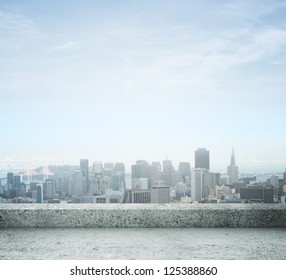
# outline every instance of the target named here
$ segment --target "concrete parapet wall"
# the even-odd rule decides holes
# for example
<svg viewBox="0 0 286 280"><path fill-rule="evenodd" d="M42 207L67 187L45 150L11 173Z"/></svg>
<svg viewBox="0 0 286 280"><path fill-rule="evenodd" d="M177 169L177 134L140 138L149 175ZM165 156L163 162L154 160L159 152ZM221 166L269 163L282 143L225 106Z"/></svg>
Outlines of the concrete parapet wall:
<svg viewBox="0 0 286 280"><path fill-rule="evenodd" d="M35 227L40 228L73 228L77 227L96 228L152 228L156 227L163 228L173 228L212 227L255 228L268 228L282 227L286 228L286 204L219 204L215 205L209 204L164 204L160 205L154 204L107 204L103 205L89 204L2 204L0 207L0 228L31 228Z"/></svg>

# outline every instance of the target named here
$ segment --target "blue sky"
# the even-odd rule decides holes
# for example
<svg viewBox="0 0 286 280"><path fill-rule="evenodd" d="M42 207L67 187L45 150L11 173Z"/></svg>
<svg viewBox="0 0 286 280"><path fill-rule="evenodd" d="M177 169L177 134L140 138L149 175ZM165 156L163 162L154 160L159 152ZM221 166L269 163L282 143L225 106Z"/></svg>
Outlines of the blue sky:
<svg viewBox="0 0 286 280"><path fill-rule="evenodd" d="M160 161L168 157L176 164L181 161L194 162L194 150L204 146L210 150L212 170L224 171L230 160L231 150L234 145L238 165L244 170L283 170L286 166L285 126L286 52L286 1L99 1L1 1L0 3L0 77L1 135L0 164L4 168L28 161L52 163L78 163L80 158L104 161L124 161L128 165L138 159Z"/></svg>

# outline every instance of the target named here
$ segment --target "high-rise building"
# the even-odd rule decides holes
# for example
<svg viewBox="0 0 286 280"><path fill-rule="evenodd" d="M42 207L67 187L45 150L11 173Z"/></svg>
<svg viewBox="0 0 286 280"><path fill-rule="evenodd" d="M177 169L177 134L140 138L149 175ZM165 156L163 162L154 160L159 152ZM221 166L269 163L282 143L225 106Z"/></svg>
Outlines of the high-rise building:
<svg viewBox="0 0 286 280"><path fill-rule="evenodd" d="M83 184L84 180L83 179L83 175L81 170L75 170L73 174L73 182L72 186L71 195L74 196L82 195L83 193Z"/></svg>
<svg viewBox="0 0 286 280"><path fill-rule="evenodd" d="M97 175L102 176L103 169L103 165L102 162L98 161L95 161L93 164L93 171L96 177Z"/></svg>
<svg viewBox="0 0 286 280"><path fill-rule="evenodd" d="M124 176L125 172L125 166L123 162L116 162L114 168L114 173L118 173L119 172L123 174Z"/></svg>
<svg viewBox="0 0 286 280"><path fill-rule="evenodd" d="M70 193L71 185L71 178L68 176L62 176L64 177L60 177L57 179L57 183L58 189L63 196L65 196L69 194Z"/></svg>
<svg viewBox="0 0 286 280"><path fill-rule="evenodd" d="M180 162L179 165L179 171L181 174L183 182L185 183L189 182L191 175L191 170L190 163L188 162Z"/></svg>
<svg viewBox="0 0 286 280"><path fill-rule="evenodd" d="M202 169L192 169L191 176L191 197L193 201L201 201L203 198L203 191L204 181L203 174L204 170Z"/></svg>
<svg viewBox="0 0 286 280"><path fill-rule="evenodd" d="M278 188L279 186L279 176L275 175L272 175L270 178L270 185L275 188Z"/></svg>
<svg viewBox="0 0 286 280"><path fill-rule="evenodd" d="M167 159L163 161L163 172L164 170L164 169L169 167L172 166L172 161Z"/></svg>
<svg viewBox="0 0 286 280"><path fill-rule="evenodd" d="M270 185L274 190L274 194L276 197L279 193L279 176L275 175L272 175L269 180L270 184Z"/></svg>
<svg viewBox="0 0 286 280"><path fill-rule="evenodd" d="M80 162L80 169L82 173L83 185L83 192L86 193L89 191L89 164L88 159L81 159Z"/></svg>
<svg viewBox="0 0 286 280"><path fill-rule="evenodd" d="M19 197L26 197L26 184L23 182L21 182L19 192Z"/></svg>
<svg viewBox="0 0 286 280"><path fill-rule="evenodd" d="M114 174L111 176L111 180L110 185L111 183L111 189L114 191L118 191L122 189L123 187L123 183L122 176L119 174Z"/></svg>
<svg viewBox="0 0 286 280"><path fill-rule="evenodd" d="M46 194L47 198L53 199L54 197L55 199L56 193L56 182L54 180L50 179L46 179L45 183L46 187Z"/></svg>
<svg viewBox="0 0 286 280"><path fill-rule="evenodd" d="M286 185L286 168L285 171L283 173L283 184Z"/></svg>
<svg viewBox="0 0 286 280"><path fill-rule="evenodd" d="M213 190L211 191L215 192L216 186L216 177L215 173L207 171L204 174L204 183L203 196L207 196L208 195L210 190Z"/></svg>
<svg viewBox="0 0 286 280"><path fill-rule="evenodd" d="M102 176L104 177L106 176L111 177L114 172L113 173L114 169L114 164L111 162L107 162L109 163L104 163L103 173Z"/></svg>
<svg viewBox="0 0 286 280"><path fill-rule="evenodd" d="M8 172L7 175L7 184L8 184L10 188L12 188L14 184L14 173L12 172Z"/></svg>
<svg viewBox="0 0 286 280"><path fill-rule="evenodd" d="M238 182L238 166L236 164L235 160L234 149L232 149L231 161L230 164L227 169L227 173L229 176L229 184L232 185L233 185L233 184Z"/></svg>
<svg viewBox="0 0 286 280"><path fill-rule="evenodd" d="M150 173L151 185L152 185L157 181L162 179L161 166L160 162L152 162L150 168Z"/></svg>
<svg viewBox="0 0 286 280"><path fill-rule="evenodd" d="M108 163L104 163L104 169L111 169L113 173L114 166L113 162L106 162Z"/></svg>
<svg viewBox="0 0 286 280"><path fill-rule="evenodd" d="M42 184L38 184L36 187L36 203L43 203L43 186Z"/></svg>
<svg viewBox="0 0 286 280"><path fill-rule="evenodd" d="M136 164L131 166L132 180L132 187L135 187L134 184L135 181L137 184L138 179L143 178L147 178L148 180L148 186L149 188L151 186L151 182L150 177L151 177L150 166L148 162L143 160L140 160L136 161Z"/></svg>
<svg viewBox="0 0 286 280"><path fill-rule="evenodd" d="M138 190L132 189L130 190L129 191L129 203L151 203L151 191L149 190Z"/></svg>
<svg viewBox="0 0 286 280"><path fill-rule="evenodd" d="M206 148L198 148L195 152L195 168L210 169L210 165L209 152Z"/></svg>
<svg viewBox="0 0 286 280"><path fill-rule="evenodd" d="M13 187L16 188L20 188L20 185L22 181L22 176L20 175L14 175L13 180Z"/></svg>
<svg viewBox="0 0 286 280"><path fill-rule="evenodd" d="M166 186L165 182L161 181L159 181L152 186L151 191L151 203L170 203L170 187L168 186Z"/></svg>
<svg viewBox="0 0 286 280"><path fill-rule="evenodd" d="M172 165L168 165L163 169L162 178L165 182L167 186L174 187L175 187L176 183L177 183L177 179L175 170L173 166Z"/></svg>

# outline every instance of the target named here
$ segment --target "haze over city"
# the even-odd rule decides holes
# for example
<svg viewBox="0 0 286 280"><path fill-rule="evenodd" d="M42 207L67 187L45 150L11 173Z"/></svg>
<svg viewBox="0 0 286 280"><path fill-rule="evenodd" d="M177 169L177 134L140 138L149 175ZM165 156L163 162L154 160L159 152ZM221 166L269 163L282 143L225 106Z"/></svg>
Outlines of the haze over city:
<svg viewBox="0 0 286 280"><path fill-rule="evenodd" d="M285 102L286 24L285 20L286 6L284 1L166 1L65 1L5 1L0 2L0 59L1 63L0 78L1 130L0 169L23 168L31 164L35 167L45 164L78 164L80 157L105 162L125 162L127 170L136 160L159 161L170 158L176 166L179 162L194 162L194 151L200 147L206 147L210 152L211 170L224 171L229 164L232 146L235 150L236 160L241 172L254 171L284 171L286 166L285 127Z"/></svg>

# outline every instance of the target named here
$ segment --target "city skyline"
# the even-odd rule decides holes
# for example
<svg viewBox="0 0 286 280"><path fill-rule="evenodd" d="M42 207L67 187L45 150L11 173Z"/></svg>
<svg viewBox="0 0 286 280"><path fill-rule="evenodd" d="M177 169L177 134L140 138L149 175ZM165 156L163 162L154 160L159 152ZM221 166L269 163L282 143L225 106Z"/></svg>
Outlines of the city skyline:
<svg viewBox="0 0 286 280"><path fill-rule="evenodd" d="M177 203L190 203L194 201L206 203L237 203L259 202L270 203L278 202L285 203L286 179L286 170L281 174L261 174L257 177L249 174L239 174L235 158L234 149L232 149L230 164L226 174L222 174L209 169L209 151L204 148L200 148L195 151L196 166L192 168L188 162L181 162L176 169L171 160L167 159L162 162L148 162L144 160L137 160L131 167L131 174L127 176L124 162L109 163L95 162L89 165L89 159L79 159L79 166L49 166L44 166L35 170L23 170L18 173L9 172L1 178L0 203L58 203L62 202L71 203Z"/></svg>
<svg viewBox="0 0 286 280"><path fill-rule="evenodd" d="M285 16L286 4L282 1L211 1L161 1L144 2L131 0L119 1L68 1L41 3L34 1L4 1L0 3L1 66L0 74L1 130L0 169L31 164L78 164L78 159L85 158L107 162L123 161L127 167L140 158L151 162L170 158L176 166L181 162L190 162L194 167L194 151L200 147L206 147L210 152L210 168L215 171L226 171L230 159L231 147L235 148L236 160L240 172L284 172L286 165L285 131L284 127L286 94L285 68L286 24Z"/></svg>
<svg viewBox="0 0 286 280"><path fill-rule="evenodd" d="M164 159L159 159L149 160L145 158L137 159L133 162L126 162L120 159L116 160L109 160L105 161L100 159L89 158L85 159L75 159L72 161L50 162L46 159L35 158L31 161L23 159L16 164L17 160L6 160L6 164L2 164L0 171L10 172L11 171L29 170L39 168L46 168L49 166L78 166L78 170L82 170L81 166L83 162L87 161L88 167L90 170L94 168L93 166L98 164L102 165L119 164L123 164L124 168L126 169L126 173L131 174L132 170L132 166L138 162L142 161L152 165L153 164L160 164L163 169L164 167L164 162L168 162L172 166L180 170L180 164L188 164L191 169L195 169L199 168L206 169L211 171L230 175L230 168L232 167L236 169L235 173L237 174L236 177L240 174L261 174L280 173L284 172L286 168L279 169L279 167L271 169L259 169L259 166L256 162L254 168L241 168L240 164L236 165L236 157L234 153L234 148L233 146L229 156L228 161L224 161L219 163L213 164L211 158L212 154L208 149L204 148L198 148L194 151L193 156L193 160L181 161L177 162L167 157ZM196 166L196 154L200 151L207 151L207 162L203 163L206 164L210 167L209 168L204 166Z"/></svg>

